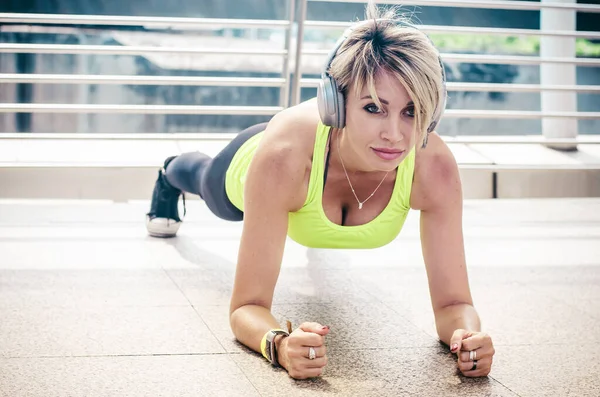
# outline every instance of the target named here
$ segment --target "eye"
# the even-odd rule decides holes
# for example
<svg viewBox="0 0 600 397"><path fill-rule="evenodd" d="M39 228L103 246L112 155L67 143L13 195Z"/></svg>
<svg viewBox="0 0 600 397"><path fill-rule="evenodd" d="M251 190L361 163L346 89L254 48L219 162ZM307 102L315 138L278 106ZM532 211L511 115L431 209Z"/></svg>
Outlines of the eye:
<svg viewBox="0 0 600 397"><path fill-rule="evenodd" d="M381 113L381 111L377 106L377 105L371 103L362 108L364 109L369 113L373 114L377 114Z"/></svg>
<svg viewBox="0 0 600 397"><path fill-rule="evenodd" d="M414 106L409 106L405 111L405 112L407 115L407 116L412 118L415 117L415 111Z"/></svg>

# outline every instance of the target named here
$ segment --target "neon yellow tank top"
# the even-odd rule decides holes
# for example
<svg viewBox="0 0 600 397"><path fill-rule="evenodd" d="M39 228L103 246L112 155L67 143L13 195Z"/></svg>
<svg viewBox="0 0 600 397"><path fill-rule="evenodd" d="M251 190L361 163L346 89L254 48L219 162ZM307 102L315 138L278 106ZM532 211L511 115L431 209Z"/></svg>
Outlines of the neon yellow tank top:
<svg viewBox="0 0 600 397"><path fill-rule="evenodd" d="M415 149L411 151L398 167L393 191L389 203L377 217L366 224L354 226L341 226L330 221L324 213L322 202L322 194L324 187L325 154L330 128L319 123L316 136L307 197L303 207L297 211L289 213L288 236L301 245L314 248L375 248L383 246L394 240L401 231L410 208L410 198L414 171ZM244 183L250 162L263 134L262 131L244 143L234 156L226 174L225 186L228 197L237 208L243 211L243 197Z"/></svg>

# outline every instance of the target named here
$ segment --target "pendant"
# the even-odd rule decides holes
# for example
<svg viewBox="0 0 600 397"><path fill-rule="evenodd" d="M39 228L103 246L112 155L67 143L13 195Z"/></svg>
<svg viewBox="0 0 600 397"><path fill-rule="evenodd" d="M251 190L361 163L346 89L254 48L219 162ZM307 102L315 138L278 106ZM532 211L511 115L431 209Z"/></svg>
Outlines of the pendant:
<svg viewBox="0 0 600 397"><path fill-rule="evenodd" d="M358 205L359 210L362 209L363 203L361 202L359 202L359 207Z"/></svg>

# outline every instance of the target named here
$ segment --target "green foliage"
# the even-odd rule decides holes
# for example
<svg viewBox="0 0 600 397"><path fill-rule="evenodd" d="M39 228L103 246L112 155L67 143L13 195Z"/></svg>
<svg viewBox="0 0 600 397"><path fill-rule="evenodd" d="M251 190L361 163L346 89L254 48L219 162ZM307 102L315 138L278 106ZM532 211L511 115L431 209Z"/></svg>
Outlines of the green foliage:
<svg viewBox="0 0 600 397"><path fill-rule="evenodd" d="M509 55L525 55L535 56L539 55L540 47L540 38L536 36L512 36L490 35L466 34L451 34L431 33L429 36L441 52L460 52L490 54ZM595 43L586 39L576 38L576 57L600 57L600 43ZM334 43L343 31L332 30L323 32L315 37L305 37L309 41L324 41Z"/></svg>
<svg viewBox="0 0 600 397"><path fill-rule="evenodd" d="M489 35L461 34L429 34L431 38L441 52L465 52L497 54L514 55L539 55L540 45L540 38L535 36L511 36ZM600 57L600 44L592 42L586 39L576 38L576 56L581 57Z"/></svg>

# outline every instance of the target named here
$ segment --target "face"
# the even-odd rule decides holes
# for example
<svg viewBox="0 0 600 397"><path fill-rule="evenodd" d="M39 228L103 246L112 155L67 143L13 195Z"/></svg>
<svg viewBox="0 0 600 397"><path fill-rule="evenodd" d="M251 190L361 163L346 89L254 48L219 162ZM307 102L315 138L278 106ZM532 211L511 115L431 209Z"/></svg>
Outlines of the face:
<svg viewBox="0 0 600 397"><path fill-rule="evenodd" d="M382 105L380 109L369 93L368 87L365 86L359 96L355 96L353 90L349 90L346 105L346 126L342 135L343 147L342 151L352 163L355 169L365 171L389 171L396 168L415 145L416 139L414 129L414 106L406 90L402 85L391 73L382 72L375 78L375 90Z"/></svg>

